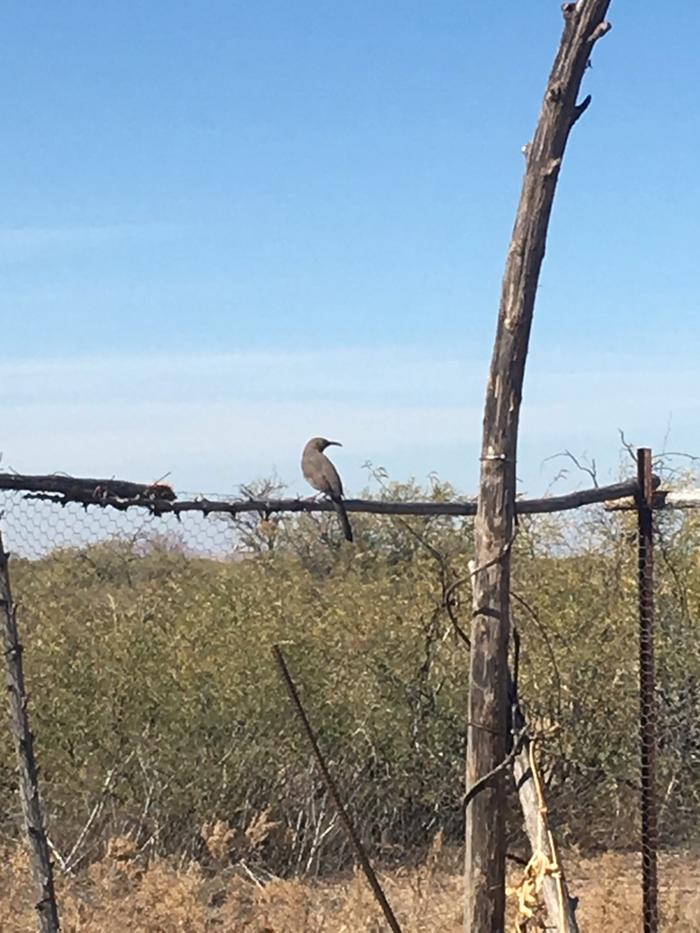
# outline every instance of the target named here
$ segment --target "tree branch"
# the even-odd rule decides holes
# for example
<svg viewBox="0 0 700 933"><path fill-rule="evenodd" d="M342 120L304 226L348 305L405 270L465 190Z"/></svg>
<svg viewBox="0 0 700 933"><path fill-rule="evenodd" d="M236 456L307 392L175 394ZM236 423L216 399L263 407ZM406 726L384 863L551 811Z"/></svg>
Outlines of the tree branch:
<svg viewBox="0 0 700 933"><path fill-rule="evenodd" d="M25 498L56 502L61 505L74 504L126 511L131 508L143 508L156 515L195 512L205 514L228 514L235 515L248 512L257 512L267 516L274 513L327 512L335 510L333 503L327 500L311 498L210 500L204 497L192 500L175 501L150 495L124 498L91 490L86 493L81 485L61 491L46 490L29 492ZM625 482L576 491L556 496L516 500L515 511L519 514L538 514L565 511L600 502L609 502L634 496L637 491L637 479L632 479ZM472 500L458 502L345 499L344 504L347 512L392 515L473 517L477 511L477 502ZM36 490L35 477L13 476L12 486L3 485L7 474L0 474L0 490ZM655 487L659 485L660 479L655 476ZM26 478L31 484L21 485ZM93 482L77 480L79 484Z"/></svg>
<svg viewBox="0 0 700 933"><path fill-rule="evenodd" d="M30 475L2 472L0 476L0 490L7 490L50 492L59 493L79 501L83 499L94 501L104 498L173 500L177 497L171 487L164 483L142 484L113 479L104 479L73 477L64 474Z"/></svg>

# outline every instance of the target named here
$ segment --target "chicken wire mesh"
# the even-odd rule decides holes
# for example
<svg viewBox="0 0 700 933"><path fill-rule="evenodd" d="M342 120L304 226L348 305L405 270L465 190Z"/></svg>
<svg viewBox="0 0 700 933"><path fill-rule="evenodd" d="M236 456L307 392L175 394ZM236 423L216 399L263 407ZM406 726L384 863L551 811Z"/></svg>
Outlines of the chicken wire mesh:
<svg viewBox="0 0 700 933"><path fill-rule="evenodd" d="M129 837L142 851L167 852L208 861L244 864L259 876L334 873L352 864L352 853L269 654L272 643L281 644L328 763L366 847L384 865L420 861L437 835L457 866L463 831L462 794L468 657L455 625L469 631L470 595L462 575L471 551L470 524L443 518L400 520L356 516L357 545L341 545L332 515L277 520L255 514L236 521L225 515L153 515L144 509L85 508L3 492L0 496L3 535L12 565L51 840L59 857L74 866L89 861L113 838ZM635 514L609 515L599 508L573 516L522 518L514 551L513 619L522 641L520 688L530 727L537 734L553 827L567 852L639 851L640 808ZM692 515L659 515L657 572L657 697L659 841L662 851L685 866L700 850L700 692L698 522ZM7 740L1 774L0 824L6 837L16 830L19 812ZM666 869L661 861L660 895L696 884L692 871ZM509 822L512 853L527 856L516 796L511 788Z"/></svg>
<svg viewBox="0 0 700 933"><path fill-rule="evenodd" d="M391 684L391 665L384 649L375 651L377 670L393 696L371 710L362 710L361 695L368 673L350 641L365 635L346 624L344 639L330 629L336 620L318 600L317 581L329 568L283 560L271 547L278 524L260 516L235 521L225 515L153 515L140 508L125 512L3 493L1 505L4 545L12 554L12 575L25 645L35 731L39 734L45 799L52 844L61 858L74 865L100 852L109 838L128 836L146 850L192 855L205 860L244 861L263 876L342 871L353 862L352 853L269 654L273 642L282 644L350 812L366 845L388 862L425 849L439 830L457 842L461 826L459 779L431 781L441 769L442 750L430 750L438 740L440 709L432 710L437 734L432 735L424 699L405 697L403 685ZM4 827L19 824L19 802L13 794L9 749L4 777ZM422 739L438 764L422 773L410 759ZM322 541L332 534L332 515L312 522L312 535ZM402 739L391 741L387 721L399 717ZM72 847L90 821L90 831L75 853Z"/></svg>

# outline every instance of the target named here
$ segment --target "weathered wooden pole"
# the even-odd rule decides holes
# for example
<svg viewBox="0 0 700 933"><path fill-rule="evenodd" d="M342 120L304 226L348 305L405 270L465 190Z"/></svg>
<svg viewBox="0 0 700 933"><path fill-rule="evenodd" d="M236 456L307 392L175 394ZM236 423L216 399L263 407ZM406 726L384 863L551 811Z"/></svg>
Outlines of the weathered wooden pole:
<svg viewBox="0 0 700 933"><path fill-rule="evenodd" d="M548 82L537 127L532 141L525 147L526 169L503 279L497 330L487 387L483 426L480 488L475 527L475 565L473 569L474 614L472 628L466 767L466 786L470 788L505 759L508 736L508 678L507 661L509 634L510 550L514 533L517 435L525 365L537 286L555 189L570 130L590 103L590 96L577 105L577 95L595 43L610 28L605 19L610 0L583 0L562 5L565 22L563 35ZM465 930L469 933L501 933L504 927L505 901L505 798L504 769L500 769L468 806L466 816L465 887Z"/></svg>
<svg viewBox="0 0 700 933"><path fill-rule="evenodd" d="M19 639L16 621L16 610L12 598L8 567L9 555L5 553L2 538L0 533L0 623L3 629L7 679L10 707L10 725L15 743L19 776L19 787L33 877L38 897L36 904L38 927L41 933L58 933L59 921L54 889L52 868L39 794L37 769L33 748L33 735L29 725L22 659L22 646Z"/></svg>

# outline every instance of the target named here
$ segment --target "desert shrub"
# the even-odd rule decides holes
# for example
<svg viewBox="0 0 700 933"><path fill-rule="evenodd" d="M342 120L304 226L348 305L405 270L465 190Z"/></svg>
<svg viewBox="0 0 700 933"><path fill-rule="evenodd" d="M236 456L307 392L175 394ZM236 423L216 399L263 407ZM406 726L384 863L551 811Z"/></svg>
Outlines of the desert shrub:
<svg viewBox="0 0 700 933"><path fill-rule="evenodd" d="M471 609L467 565L471 552L471 523L444 519L355 518L357 545L340 546L332 515L289 519L259 529L247 521L244 559L187 548L187 522L179 538L112 539L51 551L37 560L13 559L12 572L26 654L25 662L52 841L62 853L69 851L92 811L95 815L80 851L87 860L102 854L107 838L127 836L146 851L211 859L214 826L217 858L252 861L278 874L342 869L352 858L275 669L270 646L281 644L328 759L364 837L382 858L403 860L422 851L439 830L448 842L460 840L468 654L453 622L468 632ZM587 849L628 845L637 807L636 570L633 516L597 509L582 514L521 519L515 545L513 619L521 637L520 686L529 719L539 732L555 825L566 840ZM700 681L698 522L691 514L659 522L663 553L658 560L659 696L664 839L687 842L700 816L697 699ZM7 836L18 823L10 738L4 729L0 759L0 821ZM420 492L408 485L388 489L387 495L411 497ZM427 494L450 499L454 491L435 483ZM513 833L520 822L513 806Z"/></svg>

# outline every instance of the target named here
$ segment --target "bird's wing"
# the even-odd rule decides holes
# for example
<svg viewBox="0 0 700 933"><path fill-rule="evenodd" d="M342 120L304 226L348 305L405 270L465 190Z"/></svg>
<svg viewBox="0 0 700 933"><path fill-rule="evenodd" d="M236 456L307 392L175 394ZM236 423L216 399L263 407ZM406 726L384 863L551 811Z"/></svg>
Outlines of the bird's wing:
<svg viewBox="0 0 700 933"><path fill-rule="evenodd" d="M343 497L343 488L341 480L337 471L334 465L326 456L322 454L323 466L323 475L325 483L328 487L324 491L328 494L335 497Z"/></svg>

